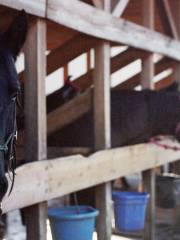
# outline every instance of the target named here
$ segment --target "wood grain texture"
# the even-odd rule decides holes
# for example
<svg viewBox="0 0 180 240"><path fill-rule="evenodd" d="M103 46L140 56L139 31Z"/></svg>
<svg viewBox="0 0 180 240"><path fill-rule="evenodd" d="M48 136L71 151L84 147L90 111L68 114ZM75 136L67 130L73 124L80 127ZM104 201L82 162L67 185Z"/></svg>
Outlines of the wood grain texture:
<svg viewBox="0 0 180 240"><path fill-rule="evenodd" d="M37 16L44 16L44 9L46 9L47 14L47 18L57 23L92 36L102 39L114 42L126 44L135 47L146 50L152 52L156 52L170 57L177 60L180 60L180 56L178 53L180 50L180 43L177 41L163 35L131 22L122 19L118 19L114 17L110 14L77 0L69 0L65 1L49 0L48 3L47 10L44 0L39 0L30 2L26 0L15 0L17 1L0 0L0 4L15 8L19 10L23 7L28 12ZM149 39L151 39L151 44L149 44Z"/></svg>
<svg viewBox="0 0 180 240"><path fill-rule="evenodd" d="M155 210L155 174L154 169L150 169L144 172L143 173L143 179L144 191L145 191L150 194L149 200L147 206L147 211L145 223L144 235L144 239L149 240L155 240L155 221L156 217ZM154 89L154 84L153 79L155 72L154 64L153 59L153 54L148 54L146 58L142 60L141 82L142 87L145 89ZM144 26L152 30L154 29L154 14L155 10L154 8L155 0L148 0L150 1L143 0L142 3L143 27Z"/></svg>
<svg viewBox="0 0 180 240"><path fill-rule="evenodd" d="M15 185L12 194L4 199L3 204L3 211L6 212L11 210L20 208L60 196L62 196L75 191L93 186L133 173L150 169L174 161L179 160L179 151L175 151L170 149L165 149L152 144L138 144L140 145L100 151L93 154L87 158L79 155L51 160L38 161L26 164L16 169L16 174ZM175 145L171 140L167 140L162 143L169 145ZM180 144L176 144L179 148Z"/></svg>
<svg viewBox="0 0 180 240"><path fill-rule="evenodd" d="M46 73L46 25L45 21L38 19L35 23L30 29L26 44L25 51L25 72L26 76L25 93L25 123L26 127L25 144L25 158L27 162L39 160L47 159L47 150L46 109L45 81ZM27 240L46 240L46 226L47 210L46 203L41 203L30 207L26 209L26 220ZM27 180L31 182L33 175L32 175L30 179ZM26 187L26 180L24 184Z"/></svg>
<svg viewBox="0 0 180 240"><path fill-rule="evenodd" d="M156 52L166 55L175 59L180 60L180 57L178 53L180 50L180 43L157 32L155 32L146 28L130 22L112 17L112 15L82 2L76 0L60 1L54 0L50 0L48 7L48 18L58 23L96 37L99 38L119 43L123 43L132 46L149 51ZM151 44L148 43L151 38Z"/></svg>

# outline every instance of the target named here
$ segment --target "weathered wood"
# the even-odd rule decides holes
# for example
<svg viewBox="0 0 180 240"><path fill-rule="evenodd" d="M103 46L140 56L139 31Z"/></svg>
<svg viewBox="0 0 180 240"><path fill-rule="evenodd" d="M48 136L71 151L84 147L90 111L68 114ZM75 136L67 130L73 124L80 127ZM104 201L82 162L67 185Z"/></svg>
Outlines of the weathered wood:
<svg viewBox="0 0 180 240"><path fill-rule="evenodd" d="M123 43L149 51L158 52L173 58L179 60L180 58L178 53L180 48L180 43L169 38L159 33L151 31L147 29L130 22L112 17L111 15L82 2L77 0L69 0L65 1L49 0L47 10L47 17L52 20L63 25L90 35L107 40L119 43ZM34 7L29 6L29 2L22 1L23 5L14 3L12 6L12 1L8 1L0 0L0 4L3 4L10 7L14 7L19 10L22 9L22 6L29 12L38 16L43 16L42 12L44 12L45 4L37 1L30 4ZM33 10L36 9L36 4L38 4L38 10ZM149 44L149 39L151 39L151 44ZM76 18L76 21L73 19ZM132 39L132 35L134 36Z"/></svg>
<svg viewBox="0 0 180 240"><path fill-rule="evenodd" d="M80 1L74 0L62 1L52 0L48 2L48 6L47 15L49 19L63 25L77 30L96 37L107 40L119 43L123 43L132 46L149 51L160 53L178 60L180 60L180 57L178 53L180 50L180 43L165 36L157 32L155 32L146 28L122 19L118 19L109 14L104 11L102 11ZM149 39L151 39L151 44L149 44Z"/></svg>
<svg viewBox="0 0 180 240"><path fill-rule="evenodd" d="M6 196L3 202L3 211L6 212L15 209L31 205L73 192L103 183L126 175L156 167L174 161L179 160L179 151L175 151L171 149L165 149L149 143L150 144L140 144L133 146L101 151L94 154L87 158L78 155L74 156L44 161L38 161L26 164L18 168L17 168L14 188L10 196ZM170 140L162 141L163 144L172 145L174 146L174 142ZM177 147L180 147L178 143Z"/></svg>
<svg viewBox="0 0 180 240"><path fill-rule="evenodd" d="M178 53L180 50L180 43L165 36L164 35L147 29L134 23L130 23L130 22L122 19L118 19L109 14L104 11L95 8L89 5L77 0L69 0L65 1L49 0L47 10L47 18L55 22L76 30L83 32L83 33L103 39L119 43L122 43L152 52L157 52L175 59L180 61L180 57ZM24 2L23 0L23 5L27 12L33 13L36 15L40 16L45 4L40 5L37 12L32 7L28 10L29 2ZM8 1L0 0L0 4L4 4L10 7L14 7L17 9L22 9L22 5L14 3L12 6L12 1ZM34 6L39 5L39 1L33 2ZM151 39L151 44L149 44L149 39ZM132 35L134 36L132 39Z"/></svg>
<svg viewBox="0 0 180 240"><path fill-rule="evenodd" d="M155 1L157 6L158 12L160 16L162 24L166 34L178 40L179 38L179 36L173 16L170 6L169 1L167 0L159 0Z"/></svg>
<svg viewBox="0 0 180 240"><path fill-rule="evenodd" d="M143 239L148 240L155 240L155 176L154 169L151 169L144 172L143 173L143 178L144 190L150 194L150 197L148 202L146 220L144 234ZM142 62L141 81L142 87L145 88L153 89L154 87L153 76L154 78L154 69L153 54L149 54ZM148 0L150 1L143 0L142 3L142 7L143 25L151 29L154 29L154 0Z"/></svg>
<svg viewBox="0 0 180 240"><path fill-rule="evenodd" d="M46 23L41 20L37 20L37 22L31 27L25 49L26 82L25 87L25 120L26 126L25 151L26 161L29 162L30 161L43 160L47 158L47 152L46 129L46 102L45 87L46 65L46 58L45 54L46 50ZM46 205L47 204L43 203L38 205L32 206L27 209L26 208L27 240L46 240ZM26 186L27 181L25 181L24 184ZM28 180L31 182L32 177Z"/></svg>
<svg viewBox="0 0 180 240"><path fill-rule="evenodd" d="M110 123L110 48L109 43L103 43L103 42L97 46L95 50L95 59L94 80L94 108L95 130L95 143L96 149L110 148L111 144Z"/></svg>
<svg viewBox="0 0 180 240"><path fill-rule="evenodd" d="M112 15L116 17L120 17L123 13L127 6L129 2L129 0L119 0L119 1L113 10Z"/></svg>
<svg viewBox="0 0 180 240"><path fill-rule="evenodd" d="M110 81L110 43L103 41L96 46L95 51L95 58L94 77L93 75L94 81L94 126L95 146L96 150L107 149L111 147L111 126L110 99L110 92L111 88ZM95 195L96 205L100 212L99 216L97 218L97 223L96 227L98 239L101 240L111 240L111 183L107 182L96 187ZM104 11L111 12L111 0L101 0L103 7Z"/></svg>
<svg viewBox="0 0 180 240"><path fill-rule="evenodd" d="M94 110L95 132L95 145L96 149L103 149L110 148L111 144L110 118L110 47L109 43L103 42L96 47L95 52L95 58L94 81ZM104 184L96 187L96 207L100 210L100 214L97 219L97 229L98 239L105 240L111 240L111 207L110 203L111 195L111 186L109 182Z"/></svg>

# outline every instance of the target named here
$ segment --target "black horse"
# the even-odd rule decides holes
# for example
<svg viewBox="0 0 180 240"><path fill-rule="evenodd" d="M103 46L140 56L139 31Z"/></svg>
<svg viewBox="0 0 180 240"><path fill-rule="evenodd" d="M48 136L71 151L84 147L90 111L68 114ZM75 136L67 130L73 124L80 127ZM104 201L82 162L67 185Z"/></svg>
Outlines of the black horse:
<svg viewBox="0 0 180 240"><path fill-rule="evenodd" d="M144 90L140 91L128 90L111 90L111 115L112 147L116 147L147 142L153 137L157 135L172 135L180 141L180 95L177 89L177 84L175 83L166 89L158 91L152 90ZM94 148L94 132L93 109L72 123L55 133L49 140L49 144L55 143L56 145L68 147L89 147Z"/></svg>
<svg viewBox="0 0 180 240"><path fill-rule="evenodd" d="M19 52L23 45L25 41L27 33L27 17L25 12L21 11L19 15L15 19L6 32L0 34L0 203L6 193L8 188L8 182L5 174L7 170L8 171L12 171L14 176L14 144L16 132L16 98L20 91L20 83L18 79L18 75L15 66L15 61Z"/></svg>

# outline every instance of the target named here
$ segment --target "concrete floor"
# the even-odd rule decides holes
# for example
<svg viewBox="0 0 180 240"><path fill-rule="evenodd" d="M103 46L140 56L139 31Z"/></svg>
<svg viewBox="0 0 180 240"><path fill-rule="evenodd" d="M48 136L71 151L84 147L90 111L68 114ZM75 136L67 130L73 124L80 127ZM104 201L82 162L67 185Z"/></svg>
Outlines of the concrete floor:
<svg viewBox="0 0 180 240"><path fill-rule="evenodd" d="M8 214L8 224L9 226L7 230L7 233L4 239L2 240L24 240L26 239L25 228L26 227L22 226L20 217L19 212L20 211L13 211ZM112 240L133 240L132 238L128 238L116 236L112 236ZM48 221L47 223L47 230L48 228L47 235L47 240L52 240L50 228ZM96 232L95 234L94 232L93 240L97 240Z"/></svg>
<svg viewBox="0 0 180 240"><path fill-rule="evenodd" d="M180 234L175 234L173 230L173 217L174 211L171 209L157 209L158 214L157 221L156 240L180 240ZM26 239L25 228L21 223L20 214L19 216L19 211L15 211L8 213L8 217L7 222L8 220L8 226L7 233L4 239L2 240L24 240ZM130 235L130 237L129 238L121 236L122 237L113 235L111 240L138 240L142 239L142 237L138 237L135 235ZM47 240L52 240L50 228L48 221L47 224L48 228L47 235ZM93 240L97 240L96 234L94 234Z"/></svg>

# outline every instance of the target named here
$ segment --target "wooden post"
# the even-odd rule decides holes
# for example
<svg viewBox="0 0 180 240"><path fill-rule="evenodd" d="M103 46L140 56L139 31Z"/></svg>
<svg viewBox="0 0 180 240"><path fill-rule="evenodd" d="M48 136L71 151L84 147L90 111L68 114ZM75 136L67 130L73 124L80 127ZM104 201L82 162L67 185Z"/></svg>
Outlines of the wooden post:
<svg viewBox="0 0 180 240"><path fill-rule="evenodd" d="M68 69L69 71L68 66L68 64L66 64L63 68L64 81L64 85L67 79L69 74L69 73Z"/></svg>
<svg viewBox="0 0 180 240"><path fill-rule="evenodd" d="M31 162L29 161L43 160L47 158L47 135L46 130L47 126L46 117L46 99L45 88L46 66L46 57L45 53L46 49L46 23L42 20L38 19L35 24L31 27L26 44L25 49L25 74L26 78L25 87L25 112L26 136L25 153L26 161ZM27 240L46 240L46 214L47 210L46 207L46 203L40 203L40 204L29 207L26 210ZM27 179L27 181L31 181L31 179Z"/></svg>
<svg viewBox="0 0 180 240"><path fill-rule="evenodd" d="M155 171L156 170L153 169L143 172L143 176L144 190L150 194L149 203L148 202L147 213L144 235L144 239L149 240L154 240L155 238L155 218L156 220L155 213ZM142 62L141 82L143 88L148 88L153 89L154 87L153 79L154 75L154 71L153 54L147 54L147 56ZM144 26L149 28L152 29L154 28L154 0L148 0L150 1L143 0L142 4L143 4L142 14L143 20L142 18L143 24Z"/></svg>
<svg viewBox="0 0 180 240"><path fill-rule="evenodd" d="M95 132L95 144L96 150L102 149L106 149L111 147L111 135L110 112L110 43L101 41L95 49L95 59L94 82L94 110ZM111 182L103 184L96 187L96 207L100 210L100 214L97 220L97 234L99 240L110 240L111 238ZM110 0L103 0L104 11L110 11Z"/></svg>

